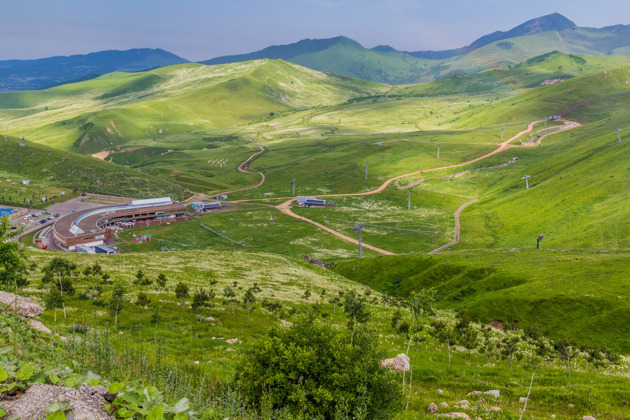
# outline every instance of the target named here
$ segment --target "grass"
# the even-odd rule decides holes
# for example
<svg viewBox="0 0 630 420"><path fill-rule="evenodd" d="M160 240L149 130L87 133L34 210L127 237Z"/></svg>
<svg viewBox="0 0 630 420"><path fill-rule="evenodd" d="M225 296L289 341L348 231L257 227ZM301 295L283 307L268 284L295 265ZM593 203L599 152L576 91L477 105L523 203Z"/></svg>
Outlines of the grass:
<svg viewBox="0 0 630 420"><path fill-rule="evenodd" d="M119 361L124 354L136 356L126 359L129 371L137 372L135 379L150 376L154 369L150 363L176 363L182 369L196 370L205 374L208 387L215 386L217 380L228 385L239 365L241 346L246 346L279 321L276 316L260 307L260 298L281 302L288 313L294 308L299 311L318 302L327 322L343 327L346 321L340 306L335 312L327 300L341 290L359 289L369 296L371 314L369 325L379 333L379 344L390 357L406 350L408 339L391 328L391 318L395 309L380 305L379 294L366 292L366 288L335 273L269 254L225 253L199 251L171 253L124 255L99 257L99 263L115 282L122 282L129 292L117 326L99 300L107 301L111 286L105 284L101 298L80 300L78 294L94 287L99 280L82 275L75 283L79 293L67 301L67 320L58 311L56 323L50 310L41 317L44 323L62 335L68 335L69 325L86 324L102 332L110 331L109 351L120 352ZM531 373L522 362L515 362L514 374L510 374L507 361L473 352L469 361L463 348L455 348L451 370L446 370L446 350L422 332L423 341L412 345L409 353L414 371L409 409L398 414L395 419L423 418L428 403L446 401L452 406L457 400L468 399L473 410L499 405L507 417L518 415L521 408L517 398L526 395ZM597 415L601 418L622 419L628 412L623 400L630 391L627 386L627 366L606 368L598 374L591 367L585 367L581 356L577 356L572 365L573 375L570 379L565 369L556 367L557 360L552 359L537 373L527 412L528 418L547 418L552 413L558 416ZM214 323L197 323L188 299L182 308L173 294L174 285L181 280L188 283L194 291L201 287L209 288L212 279L219 282L213 288L220 294L213 301L213 307L204 311L204 315L215 318ZM234 281L238 282L240 293L255 282L262 288L249 328L245 326L246 312L237 304L235 318L219 292ZM371 277L367 268L380 261L392 260L384 257L338 264L339 269L371 282L379 282L393 271L401 272L420 263L417 258L413 265L411 257L397 258L398 264L380 265L387 270ZM497 271L493 275L495 280L516 267L505 254L485 254L485 258L474 258ZM168 280L165 290L154 285L141 286L131 283L139 266L153 280L159 272L166 274ZM464 253L449 255L449 266L466 270L473 256ZM542 262L545 269L560 264L574 264L574 254L556 255ZM86 349L76 355L84 354L86 366L101 366L96 372L106 375L96 351ZM38 285L38 274L31 273L32 284L26 293L40 302L47 289ZM466 396L472 390L500 389L502 396L497 400ZM40 251L28 251L29 260L41 267L55 255ZM83 268L95 261L90 255L68 254L68 258ZM148 291L151 301L145 308L132 304L139 291ZM128 380L127 374L115 368L110 371L111 380ZM178 399L184 387L170 389L168 394ZM244 344L230 345L223 340L238 337ZM441 319L452 319L452 313L440 312ZM432 266L435 270L446 265L444 259ZM308 299L301 298L305 289L312 292ZM613 264L619 268L627 266L621 260ZM403 309L403 319L410 320L408 312ZM165 387L175 386L168 381L163 383ZM583 268L589 267L587 263L578 261ZM562 270L557 266L554 276ZM437 389L446 390L438 396ZM528 275L537 273L530 269Z"/></svg>

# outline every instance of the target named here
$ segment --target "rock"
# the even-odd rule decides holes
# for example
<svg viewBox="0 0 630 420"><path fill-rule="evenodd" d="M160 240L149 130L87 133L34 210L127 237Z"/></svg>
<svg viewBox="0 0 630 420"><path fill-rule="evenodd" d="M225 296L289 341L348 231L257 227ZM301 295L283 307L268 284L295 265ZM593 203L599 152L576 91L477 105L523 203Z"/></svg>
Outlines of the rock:
<svg viewBox="0 0 630 420"><path fill-rule="evenodd" d="M490 395L497 398L500 397L500 391L498 390L491 390L484 392L485 393L483 394Z"/></svg>
<svg viewBox="0 0 630 420"><path fill-rule="evenodd" d="M408 356L404 354L399 354L394 358L390 359L386 359L380 362L383 367L388 367L395 371L401 372L406 371L410 369L410 360Z"/></svg>
<svg viewBox="0 0 630 420"><path fill-rule="evenodd" d="M572 409L576 406L572 403L568 405L568 408Z"/></svg>
<svg viewBox="0 0 630 420"><path fill-rule="evenodd" d="M319 267L324 269L328 269L336 265L337 263L335 262L328 264L314 257L309 256L305 256L302 260L308 263Z"/></svg>
<svg viewBox="0 0 630 420"><path fill-rule="evenodd" d="M550 418L554 418L555 420L556 416L555 413L554 415L553 413L550 417Z"/></svg>
<svg viewBox="0 0 630 420"><path fill-rule="evenodd" d="M199 361L195 361L193 362L195 365L199 365L201 363Z"/></svg>
<svg viewBox="0 0 630 420"><path fill-rule="evenodd" d="M459 405L467 405L470 403L466 400L462 400L456 403Z"/></svg>
<svg viewBox="0 0 630 420"><path fill-rule="evenodd" d="M36 330L49 334L51 333L51 330L45 326L40 322L34 319L29 319L27 322L30 327Z"/></svg>
<svg viewBox="0 0 630 420"><path fill-rule="evenodd" d="M438 389L437 393L439 394L443 394L445 392L441 389Z"/></svg>
<svg viewBox="0 0 630 420"><path fill-rule="evenodd" d="M582 420L597 420L594 417L590 416L583 416Z"/></svg>
<svg viewBox="0 0 630 420"><path fill-rule="evenodd" d="M45 418L44 409L51 404L57 402L71 405L72 409L65 413L66 420L80 420L84 419L103 420L115 419L105 411L105 400L102 396L108 391L103 387L92 387L85 385L78 389L35 383L25 393L13 400L3 401L3 405L7 408L6 418L36 419Z"/></svg>
<svg viewBox="0 0 630 420"><path fill-rule="evenodd" d="M448 408L449 407L447 403L445 402L443 402L439 404L439 407L446 408Z"/></svg>
<svg viewBox="0 0 630 420"><path fill-rule="evenodd" d="M482 394L482 392L480 391L472 391L467 394L469 396L473 396Z"/></svg>
<svg viewBox="0 0 630 420"><path fill-rule="evenodd" d="M0 303L8 306L13 311L17 306L17 311L22 317L26 317L30 318L34 317L39 316L44 313L44 309L29 298L22 297L9 292L0 291Z"/></svg>
<svg viewBox="0 0 630 420"><path fill-rule="evenodd" d="M490 407L489 411L494 412L500 412L503 410L499 407L493 406L494 407Z"/></svg>
<svg viewBox="0 0 630 420"><path fill-rule="evenodd" d="M240 343L240 340L236 338L232 339L225 339L226 343L231 344L236 344Z"/></svg>
<svg viewBox="0 0 630 420"><path fill-rule="evenodd" d="M426 412L428 413L426 414L433 414L437 413L438 409L438 406L432 402L432 403L429 404Z"/></svg>
<svg viewBox="0 0 630 420"><path fill-rule="evenodd" d="M519 404L523 404L528 401L527 397L520 397L519 400Z"/></svg>
<svg viewBox="0 0 630 420"><path fill-rule="evenodd" d="M451 418L458 418L466 420L471 420L469 416L465 413L457 412L452 412L450 413L438 414L438 417Z"/></svg>

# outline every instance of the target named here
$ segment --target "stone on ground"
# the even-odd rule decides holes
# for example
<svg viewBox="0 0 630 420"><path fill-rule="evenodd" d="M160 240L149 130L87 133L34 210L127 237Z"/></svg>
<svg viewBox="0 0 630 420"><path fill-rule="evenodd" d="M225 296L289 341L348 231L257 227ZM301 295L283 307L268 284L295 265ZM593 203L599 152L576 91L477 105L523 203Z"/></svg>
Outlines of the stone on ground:
<svg viewBox="0 0 630 420"><path fill-rule="evenodd" d="M384 367L388 367L393 370L401 372L406 371L410 369L410 360L408 356L404 354L399 354L394 358L382 360L380 364Z"/></svg>
<svg viewBox="0 0 630 420"><path fill-rule="evenodd" d="M45 417L43 413L46 407L53 403L57 402L69 405L73 408L65 413L66 420L82 420L86 419L101 420L115 419L105 411L105 400L103 396L108 393L104 387L94 387L84 386L78 389L35 383L22 395L12 400L0 401L7 408L6 418L35 419L40 419Z"/></svg>
<svg viewBox="0 0 630 420"><path fill-rule="evenodd" d="M471 420L469 416L465 413L459 412L452 412L450 413L438 414L438 417L451 418L457 418L467 420Z"/></svg>
<svg viewBox="0 0 630 420"><path fill-rule="evenodd" d="M29 298L22 297L9 292L0 291L0 303L8 306L12 310L16 309L20 316L30 318L40 316L45 311L42 307Z"/></svg>
<svg viewBox="0 0 630 420"><path fill-rule="evenodd" d="M491 390L484 392L484 394L489 395L496 397L500 397L500 391L498 390Z"/></svg>
<svg viewBox="0 0 630 420"><path fill-rule="evenodd" d="M44 325L40 322L34 319L29 319L27 322L30 327L36 330L49 334L51 333L51 330Z"/></svg>
<svg viewBox="0 0 630 420"><path fill-rule="evenodd" d="M438 409L437 405L433 403L430 403L428 406L427 410L427 414L433 414L437 413Z"/></svg>

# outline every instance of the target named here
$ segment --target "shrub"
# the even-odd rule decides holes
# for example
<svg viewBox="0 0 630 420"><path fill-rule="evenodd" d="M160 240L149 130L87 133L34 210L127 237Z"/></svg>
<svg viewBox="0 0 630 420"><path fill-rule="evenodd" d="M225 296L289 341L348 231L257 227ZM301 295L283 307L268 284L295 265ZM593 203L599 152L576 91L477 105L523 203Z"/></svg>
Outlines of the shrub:
<svg viewBox="0 0 630 420"><path fill-rule="evenodd" d="M284 408L294 413L327 418L361 417L365 413L369 413L370 418L391 418L392 414L403 406L396 376L379 365L384 354L377 348L375 335L364 328L357 328L351 345L350 332L337 329L319 320L311 313L304 314L289 328L274 327L262 338L246 349L236 379L239 391L259 408L270 405L275 409Z"/></svg>

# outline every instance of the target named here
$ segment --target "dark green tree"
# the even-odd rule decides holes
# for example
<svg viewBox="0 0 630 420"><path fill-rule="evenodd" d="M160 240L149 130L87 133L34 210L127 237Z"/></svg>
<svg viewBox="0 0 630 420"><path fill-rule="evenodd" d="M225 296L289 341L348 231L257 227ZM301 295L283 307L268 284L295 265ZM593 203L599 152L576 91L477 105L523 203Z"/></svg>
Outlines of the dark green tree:
<svg viewBox="0 0 630 420"><path fill-rule="evenodd" d="M112 297L109 304L109 308L110 312L115 318L115 324L117 324L118 315L123 308L126 291L122 284L116 284L112 293Z"/></svg>
<svg viewBox="0 0 630 420"><path fill-rule="evenodd" d="M248 288L245 292L242 299L242 304L247 313L247 321L246 326L249 327L250 312L254 309L254 306L253 306L256 301L256 296L253 288Z"/></svg>
<svg viewBox="0 0 630 420"><path fill-rule="evenodd" d="M348 317L348 328L352 330L351 339L351 345L354 338L354 333L358 324L365 323L369 320L370 313L365 302L365 297L358 296L354 290L353 290L345 294L344 311Z"/></svg>
<svg viewBox="0 0 630 420"><path fill-rule="evenodd" d="M140 306L141 307L147 306L151 301L149 296L147 292L140 291L137 295L136 301L136 305Z"/></svg>
<svg viewBox="0 0 630 420"><path fill-rule="evenodd" d="M246 350L235 380L240 392L258 407L271 403L273 409L284 409L301 418L360 418L362 414L372 419L385 419L394 417L395 413L403 408L403 399L400 393L396 375L379 365L385 354L378 348L376 336L362 327L357 328L353 341L349 331L338 330L328 323L320 321L311 311L299 317L291 327L274 327L263 337Z"/></svg>
<svg viewBox="0 0 630 420"><path fill-rule="evenodd" d="M163 274L165 273L160 273L157 278L156 281L156 282L161 289L162 287L162 289L166 287L167 279L167 277Z"/></svg>
<svg viewBox="0 0 630 420"><path fill-rule="evenodd" d="M60 292L60 290L56 287L51 287L45 301L45 308L50 310L54 310L54 319L56 323L56 310L63 308L63 297Z"/></svg>
<svg viewBox="0 0 630 420"><path fill-rule="evenodd" d="M21 233L21 229L13 232L10 229L10 222L8 217L4 217L0 219L0 289L12 289L16 291L20 289L25 285L27 269L26 259L17 241L9 240Z"/></svg>
<svg viewBox="0 0 630 420"><path fill-rule="evenodd" d="M452 358L452 346L456 344L456 334L452 325L445 321L441 320L435 320L431 323L432 331L432 335L441 343L447 345L448 357L448 361L447 370L449 372Z"/></svg>
<svg viewBox="0 0 630 420"><path fill-rule="evenodd" d="M43 269L45 274L44 277L52 279L52 275L56 275L59 289L62 297L64 317L66 319L65 300L63 298L65 289L71 296L74 292L71 280L69 278L76 268L76 265L61 257L54 257Z"/></svg>
<svg viewBox="0 0 630 420"><path fill-rule="evenodd" d="M180 282L176 285L175 292L176 298L180 299L180 305L183 309L184 303L184 298L188 297L189 295L189 288L185 283L181 282Z"/></svg>
<svg viewBox="0 0 630 420"><path fill-rule="evenodd" d="M234 287L228 286L225 287L223 291L223 295L225 299L225 302L231 305L232 310L233 314L233 318L235 318L235 314L234 305L238 301L235 289L236 287L236 282L234 282Z"/></svg>
<svg viewBox="0 0 630 420"><path fill-rule="evenodd" d="M207 292L203 289L199 289L193 296L192 309L195 310L199 309L199 322L202 322L203 316L203 308L209 306L209 296Z"/></svg>

